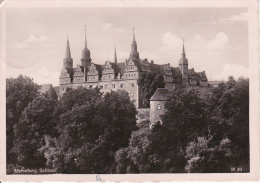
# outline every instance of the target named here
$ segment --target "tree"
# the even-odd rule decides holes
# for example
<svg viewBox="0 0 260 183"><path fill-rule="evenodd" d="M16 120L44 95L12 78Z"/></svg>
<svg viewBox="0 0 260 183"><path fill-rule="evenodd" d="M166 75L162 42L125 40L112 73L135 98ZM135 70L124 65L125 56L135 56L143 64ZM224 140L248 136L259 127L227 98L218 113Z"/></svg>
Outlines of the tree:
<svg viewBox="0 0 260 183"><path fill-rule="evenodd" d="M136 117L137 112L133 103L131 102L127 92L123 91L111 92L102 95L99 90L95 89L78 88L67 92L61 99L55 112L57 123L57 127L60 135L56 138L52 138L46 137L46 146L42 147L42 152L44 152L48 165L64 173L112 173L115 171L114 160L114 155L117 150L121 148L127 147L131 133L135 126L136 122Z"/></svg>
<svg viewBox="0 0 260 183"><path fill-rule="evenodd" d="M7 160L7 164L14 163L16 163L16 155L12 152L14 136L14 131L13 129L14 125L18 123L20 117L22 112L27 105L36 97L40 94L39 93L40 86L33 82L33 79L30 78L25 76L19 75L16 79L12 78L7 78L6 81L6 137L7 141L6 142Z"/></svg>
<svg viewBox="0 0 260 183"><path fill-rule="evenodd" d="M240 167L242 163L249 171L249 80L247 79L240 78L238 82L235 82L235 84L227 90L225 91L220 99L220 104L216 110L216 114L223 124L227 126L225 131L225 135L233 142L236 153L238 153L237 159L234 159Z"/></svg>
<svg viewBox="0 0 260 183"><path fill-rule="evenodd" d="M204 137L198 137L198 139L191 142L189 144L186 148L186 152L187 164L185 167L185 171L189 173L217 173L230 172L230 167L232 167L232 161L231 161L234 157L234 155L232 151L232 142L228 139L222 139L220 143L214 147L209 147L209 141L213 139L207 139Z"/></svg>
<svg viewBox="0 0 260 183"><path fill-rule="evenodd" d="M163 76L158 74L152 73L143 73L140 79L138 79L137 83L139 87L141 92L141 96L143 100L142 102L144 107L149 108L150 106L150 101L149 101L152 96L158 87L159 88L164 88L165 86L164 80Z"/></svg>
<svg viewBox="0 0 260 183"><path fill-rule="evenodd" d="M40 153L38 149L44 145L44 136L47 135L53 136L55 133L54 128L55 124L51 122L53 110L55 109L56 100L48 98L44 98L43 96L39 96L32 101L24 110L20 118L19 122L14 125L14 151L18 159L18 163L19 165L31 168L40 167L45 167L45 159L42 153Z"/></svg>
<svg viewBox="0 0 260 183"><path fill-rule="evenodd" d="M138 130L132 132L128 148L121 149L116 153L115 160L117 165L116 167L117 173L145 173L149 172L150 167L150 163L149 156L152 155L151 149L151 145L149 139L150 132L149 131L149 120L141 122L141 123Z"/></svg>
<svg viewBox="0 0 260 183"><path fill-rule="evenodd" d="M173 132L173 138L177 138L181 144L185 147L187 142L191 141L195 139L199 136L203 136L208 134L208 128L210 115L210 111L208 111L208 104L199 92L198 90L192 89L188 91L181 88L173 92L172 91L165 104L165 109L166 109L165 113L162 117L163 125Z"/></svg>

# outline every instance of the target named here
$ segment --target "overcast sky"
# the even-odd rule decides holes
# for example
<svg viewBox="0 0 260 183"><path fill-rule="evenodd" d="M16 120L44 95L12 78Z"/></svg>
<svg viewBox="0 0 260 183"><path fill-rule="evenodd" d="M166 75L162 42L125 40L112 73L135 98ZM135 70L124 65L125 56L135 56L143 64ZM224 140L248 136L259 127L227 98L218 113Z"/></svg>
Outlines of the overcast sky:
<svg viewBox="0 0 260 183"><path fill-rule="evenodd" d="M233 75L236 79L240 76L248 77L248 16L247 9L243 8L139 8L26 8L11 8L7 9L7 30L7 77L15 77L21 74L33 77L35 82L39 84L44 84L51 83L56 87L59 83L59 75L63 64L63 60L65 53L67 33L69 37L71 52L74 67L80 63L81 52L84 47L84 24L87 28L87 36L88 48L90 49L92 61L97 64L103 64L107 60L113 61L114 57L114 45L116 44L117 50L118 62L124 62L129 56L131 47L132 35L132 27L135 26L135 35L141 59L147 58L149 61L154 60L155 63L162 64L169 63L176 68L181 57L182 43L182 37L185 41L185 45L186 55L189 61L189 68L194 68L196 72L205 70L209 80L220 80L227 79L229 75Z"/></svg>

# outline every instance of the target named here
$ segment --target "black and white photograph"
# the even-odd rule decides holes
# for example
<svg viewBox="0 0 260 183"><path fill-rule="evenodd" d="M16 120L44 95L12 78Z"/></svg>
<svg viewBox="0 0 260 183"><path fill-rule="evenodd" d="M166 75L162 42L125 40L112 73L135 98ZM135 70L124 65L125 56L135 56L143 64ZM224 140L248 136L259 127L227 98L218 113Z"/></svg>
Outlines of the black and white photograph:
<svg viewBox="0 0 260 183"><path fill-rule="evenodd" d="M106 175L122 176L126 175L144 175L146 180L155 181L148 178L152 175L179 175L184 177L191 175L240 176L257 175L258 163L258 81L258 58L251 56L259 54L252 44L251 26L254 19L250 15L258 16L257 6L254 12L250 6L229 6L223 7L215 6L175 6L164 3L158 5L132 3L122 2L93 3L93 5L78 6L74 0L75 6L50 6L46 0L44 6L32 6L14 1L1 1L1 26L4 26L5 37L1 42L5 57L1 58L2 71L1 78L1 89L4 99L1 103L2 118L1 124L5 126L4 132L4 155L5 159L4 170L5 177L39 175L37 176L90 175L94 181L111 180ZM258 42L258 37L254 37L253 45ZM257 164L254 168L252 163Z"/></svg>

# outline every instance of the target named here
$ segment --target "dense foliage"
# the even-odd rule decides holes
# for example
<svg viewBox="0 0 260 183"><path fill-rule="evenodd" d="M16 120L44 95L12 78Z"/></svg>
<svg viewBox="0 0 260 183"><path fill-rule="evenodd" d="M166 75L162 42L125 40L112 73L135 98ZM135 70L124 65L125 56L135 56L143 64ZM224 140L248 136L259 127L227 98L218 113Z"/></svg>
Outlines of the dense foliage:
<svg viewBox="0 0 260 183"><path fill-rule="evenodd" d="M18 160L18 164L24 166L32 168L39 167L44 167L46 162L44 156L37 150L44 145L44 135L49 135L53 136L55 133L54 128L55 124L51 122L52 117L52 113L55 107L56 100L42 97L44 96L39 96L32 101L24 110L20 118L19 122L14 125L14 152L16 153Z"/></svg>
<svg viewBox="0 0 260 183"><path fill-rule="evenodd" d="M123 147L127 147L130 136L132 131L135 127L136 123L136 115L137 113L133 103L131 102L127 92L123 91L111 92L102 95L98 89L88 90L84 88L79 88L67 92L58 103L57 107L54 113L59 134L56 138L52 138L48 136L45 137L46 145L41 148L41 152L43 152L47 161L47 165L58 170L59 172L72 173L114 173L114 155L117 150Z"/></svg>
<svg viewBox="0 0 260 183"><path fill-rule="evenodd" d="M33 99L39 95L39 92L40 86L33 82L33 79L30 78L25 76L25 77L21 75L16 78L10 78L6 79L6 135L7 139L6 146L7 161L10 165L10 163L15 163L17 158L16 159L16 155L13 151L14 129L13 130L14 125L18 122L21 116L21 114L24 109Z"/></svg>
<svg viewBox="0 0 260 183"><path fill-rule="evenodd" d="M117 164L117 173L179 173L184 172L195 173L231 172L231 167L236 167L235 171L249 172L249 80L241 78L236 82L231 76L228 82L222 83L217 88L210 88L206 91L193 89L187 90L181 88L172 91L165 104L166 111L162 117L163 125L157 124L148 133L148 127L141 126L138 131L133 132L128 148L121 149L116 153L115 160Z"/></svg>
<svg viewBox="0 0 260 183"><path fill-rule="evenodd" d="M104 94L98 89L87 89L82 87L68 90L58 102L38 93L39 86L34 84L30 78L20 76L16 79L7 79L7 139L9 150L17 158L10 161L10 152L7 156L7 165L13 164L25 168L54 168L60 173L172 173L197 172L195 173L231 172L231 167L236 167L235 171L249 172L249 79L240 78L237 82L230 76L228 82L219 84L219 86L202 90L196 89L186 90L181 87L171 92L165 104L165 113L162 117L162 124L157 124L150 130L149 125L149 120L136 124L136 108L130 100L127 92L119 90L116 92L112 91ZM155 92L156 87L164 87L160 83L160 76L148 75L143 81L143 91L151 86ZM151 96L152 88L143 97Z"/></svg>

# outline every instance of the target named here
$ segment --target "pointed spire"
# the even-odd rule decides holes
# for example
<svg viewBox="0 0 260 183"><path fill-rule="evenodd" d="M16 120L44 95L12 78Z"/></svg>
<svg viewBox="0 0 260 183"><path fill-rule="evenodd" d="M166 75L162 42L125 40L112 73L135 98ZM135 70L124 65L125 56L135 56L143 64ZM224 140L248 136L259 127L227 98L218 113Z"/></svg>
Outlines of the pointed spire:
<svg viewBox="0 0 260 183"><path fill-rule="evenodd" d="M86 32L87 28L86 30L86 24L85 26L85 48L87 48L87 41Z"/></svg>
<svg viewBox="0 0 260 183"><path fill-rule="evenodd" d="M66 49L65 58L71 58L71 54L70 50L69 41L68 34L67 37L67 44Z"/></svg>
<svg viewBox="0 0 260 183"><path fill-rule="evenodd" d="M182 56L185 57L186 56L185 52L184 43L184 37L183 39L183 49Z"/></svg>
<svg viewBox="0 0 260 183"><path fill-rule="evenodd" d="M133 41L135 41L135 36L134 27L132 28L133 30Z"/></svg>
<svg viewBox="0 0 260 183"><path fill-rule="evenodd" d="M116 48L116 43L115 45L115 52L114 59L114 63L117 63L117 59Z"/></svg>

